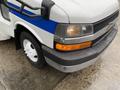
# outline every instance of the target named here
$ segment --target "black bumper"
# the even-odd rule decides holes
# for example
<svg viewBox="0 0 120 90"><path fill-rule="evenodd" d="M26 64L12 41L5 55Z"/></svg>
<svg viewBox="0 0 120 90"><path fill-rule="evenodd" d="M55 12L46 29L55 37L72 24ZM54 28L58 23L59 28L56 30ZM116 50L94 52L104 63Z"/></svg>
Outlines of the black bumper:
<svg viewBox="0 0 120 90"><path fill-rule="evenodd" d="M67 66L71 66L81 64L91 60L95 58L101 54L109 45L113 40L115 37L117 33L117 30L116 29L112 29L114 30L110 30L112 31L105 37L96 45L89 48L77 51L69 52L59 52L55 50L49 48L45 46L43 46L44 55L48 58L57 63L61 65Z"/></svg>

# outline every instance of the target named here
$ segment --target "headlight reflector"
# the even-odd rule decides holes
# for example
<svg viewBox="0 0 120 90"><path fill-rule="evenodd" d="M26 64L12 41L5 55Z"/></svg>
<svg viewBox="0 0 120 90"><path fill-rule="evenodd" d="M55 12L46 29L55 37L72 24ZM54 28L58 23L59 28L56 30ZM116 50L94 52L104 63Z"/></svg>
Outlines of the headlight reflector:
<svg viewBox="0 0 120 90"><path fill-rule="evenodd" d="M67 37L79 36L81 29L78 25L71 25L67 27L66 33Z"/></svg>

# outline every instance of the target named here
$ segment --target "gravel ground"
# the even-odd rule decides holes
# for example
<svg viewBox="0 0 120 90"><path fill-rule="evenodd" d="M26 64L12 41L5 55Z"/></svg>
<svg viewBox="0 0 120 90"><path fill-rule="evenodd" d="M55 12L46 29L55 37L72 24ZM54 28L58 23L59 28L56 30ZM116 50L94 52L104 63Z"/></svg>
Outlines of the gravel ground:
<svg viewBox="0 0 120 90"><path fill-rule="evenodd" d="M0 90L52 90L52 88L56 86L56 84L60 82L66 75L66 74L60 72L46 65L43 69L39 69L41 70L35 68L30 64L22 51L17 51L15 50L14 39L13 40L3 41L5 42L0 42Z"/></svg>
<svg viewBox="0 0 120 90"><path fill-rule="evenodd" d="M85 69L76 73L71 74L66 77L62 82L58 84L56 88L53 89L56 90L120 90L120 32L119 30L116 38L115 39L109 47L104 53L100 59L100 60L96 62L96 64ZM120 30L120 19L118 23L119 29Z"/></svg>

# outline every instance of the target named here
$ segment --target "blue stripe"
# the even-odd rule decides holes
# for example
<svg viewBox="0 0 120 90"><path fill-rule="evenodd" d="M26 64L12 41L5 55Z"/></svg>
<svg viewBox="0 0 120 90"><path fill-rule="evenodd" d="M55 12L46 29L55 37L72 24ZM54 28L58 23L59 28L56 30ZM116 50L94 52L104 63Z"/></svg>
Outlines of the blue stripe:
<svg viewBox="0 0 120 90"><path fill-rule="evenodd" d="M55 33L56 27L58 23L51 20L46 20L44 19L40 16L33 18L29 17L18 12L14 10L10 10L10 12L21 18L26 21L44 30L53 34ZM7 3L10 5L15 8L19 9L21 8L11 3ZM24 13L25 12L29 14L33 14L33 13L24 9Z"/></svg>

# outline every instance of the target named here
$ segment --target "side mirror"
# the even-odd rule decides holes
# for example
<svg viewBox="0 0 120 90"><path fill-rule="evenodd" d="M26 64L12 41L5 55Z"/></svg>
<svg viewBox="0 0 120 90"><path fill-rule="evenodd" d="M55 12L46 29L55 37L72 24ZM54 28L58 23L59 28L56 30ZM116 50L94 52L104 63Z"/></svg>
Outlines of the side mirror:
<svg viewBox="0 0 120 90"><path fill-rule="evenodd" d="M30 1L24 0L16 0L21 3L22 3L22 5L26 6L34 10L40 9L41 13L41 16L45 19L49 19L49 14L50 16L49 12L50 14L49 6L50 8L49 4L50 5L47 1L48 0L43 0L41 7L40 8L40 4L39 4L34 0L28 0Z"/></svg>
<svg viewBox="0 0 120 90"><path fill-rule="evenodd" d="M54 4L55 3L50 0L43 0L42 3L41 7L40 8L40 4L37 4L39 3L33 0L28 1L26 0L16 0L19 2L23 5L28 7L33 10L35 10L40 9L41 11L41 15L44 19L48 20L50 16L50 10L51 8Z"/></svg>
<svg viewBox="0 0 120 90"><path fill-rule="evenodd" d="M43 18L48 20L50 16L50 11L52 7L55 3L51 0L43 0L42 5L41 14Z"/></svg>
<svg viewBox="0 0 120 90"><path fill-rule="evenodd" d="M20 9L13 7L5 2L7 1L5 0L0 0L0 3L4 3L3 4L7 6L5 7L9 7L7 8L14 10L27 16L32 17L42 16L44 19L49 20L50 15L50 11L52 7L55 3L51 0L44 0L42 1L42 5L39 4L41 3L39 3L34 0L28 0L30 1L24 0L15 0L20 3L21 3L21 8ZM27 13L23 11L24 7L27 7L33 10L40 10L41 11L41 15L38 15Z"/></svg>

